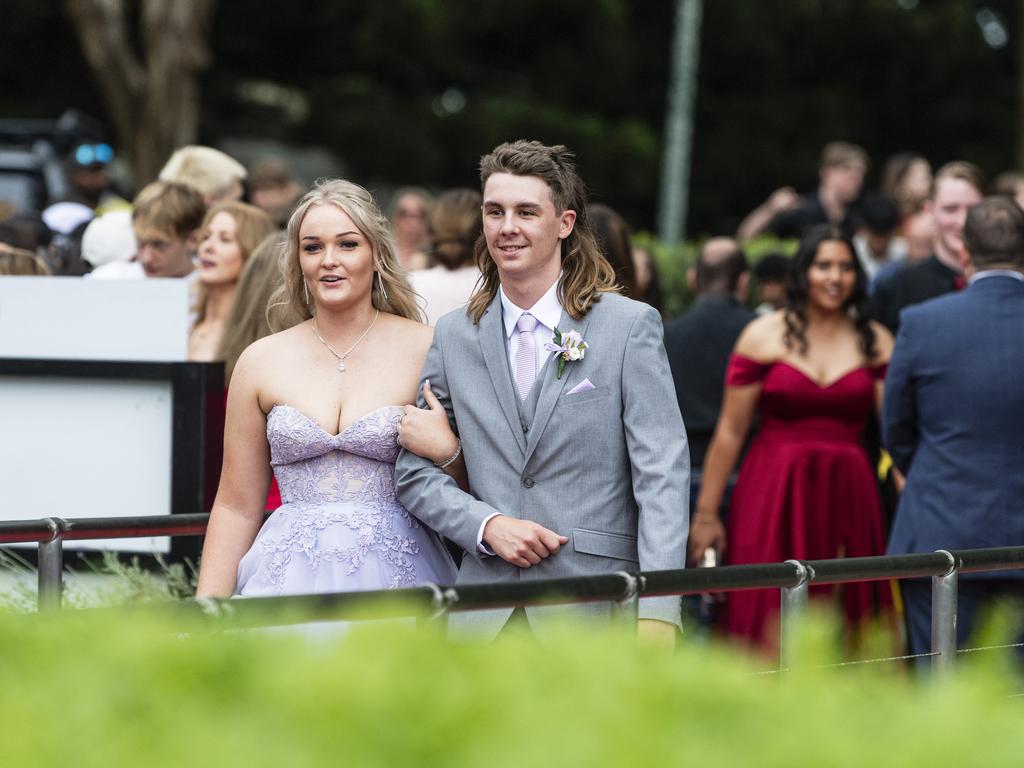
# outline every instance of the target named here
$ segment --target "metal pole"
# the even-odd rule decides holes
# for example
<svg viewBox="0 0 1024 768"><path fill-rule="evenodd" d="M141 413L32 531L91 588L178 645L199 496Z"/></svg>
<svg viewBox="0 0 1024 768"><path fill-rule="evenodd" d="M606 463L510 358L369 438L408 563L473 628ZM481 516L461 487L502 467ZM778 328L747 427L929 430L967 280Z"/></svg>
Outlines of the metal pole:
<svg viewBox="0 0 1024 768"><path fill-rule="evenodd" d="M697 84L703 0L677 0L675 31L673 40L671 74L664 140L664 149L658 217L658 229L661 240L668 245L675 245L685 236L687 227L689 182L692 155L693 111Z"/></svg>
<svg viewBox="0 0 1024 768"><path fill-rule="evenodd" d="M449 604L458 600L457 591L453 588L442 589L439 585L432 582L428 582L422 585L432 592L431 602L432 606L432 612L429 616L418 618L417 623L417 629L440 628L443 632L447 624L448 613L447 608Z"/></svg>
<svg viewBox="0 0 1024 768"><path fill-rule="evenodd" d="M40 542L38 546L38 580L37 603L39 612L53 611L61 609L63 582L63 534L66 524L64 520L57 518L48 518L47 523L53 532L50 541Z"/></svg>
<svg viewBox="0 0 1024 768"><path fill-rule="evenodd" d="M932 679L939 679L949 675L953 668L957 650L957 601L959 568L957 561L953 554L944 550L938 550L949 557L950 568L947 574L932 576L932 603L931 634L932 652L938 654L932 657Z"/></svg>
<svg viewBox="0 0 1024 768"><path fill-rule="evenodd" d="M781 588L780 645L780 667L785 668L792 668L796 661L796 628L803 616L807 607L809 583L813 575L810 569L802 562L795 560L788 560L784 562L794 565L797 570L797 583L790 587Z"/></svg>
<svg viewBox="0 0 1024 768"><path fill-rule="evenodd" d="M640 577L624 571L616 573L625 580L625 588L623 596L615 603L614 616L628 626L635 625L638 618L639 594L641 586Z"/></svg>

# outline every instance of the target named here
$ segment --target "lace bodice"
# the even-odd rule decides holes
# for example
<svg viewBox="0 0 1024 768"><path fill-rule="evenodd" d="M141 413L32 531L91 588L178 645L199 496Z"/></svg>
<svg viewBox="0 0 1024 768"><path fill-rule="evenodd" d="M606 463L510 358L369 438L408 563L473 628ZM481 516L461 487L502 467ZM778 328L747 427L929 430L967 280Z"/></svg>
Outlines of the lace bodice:
<svg viewBox="0 0 1024 768"><path fill-rule="evenodd" d="M454 577L454 565L437 536L409 515L394 496L394 463L398 456L397 425L403 412L403 406L387 406L374 410L335 435L330 435L312 419L291 406L277 405L267 415L267 434L273 468L280 488L283 505L268 520L239 566L239 592L246 595L302 593L412 586L427 581L450 583Z"/></svg>
<svg viewBox="0 0 1024 768"><path fill-rule="evenodd" d="M277 404L267 416L267 435L271 453L271 461L281 492L282 502L286 504L353 501L379 508L382 503L394 502L393 466L398 454L397 425L403 410L401 406L385 406L369 413L348 426L337 435L330 435L319 424L291 406Z"/></svg>

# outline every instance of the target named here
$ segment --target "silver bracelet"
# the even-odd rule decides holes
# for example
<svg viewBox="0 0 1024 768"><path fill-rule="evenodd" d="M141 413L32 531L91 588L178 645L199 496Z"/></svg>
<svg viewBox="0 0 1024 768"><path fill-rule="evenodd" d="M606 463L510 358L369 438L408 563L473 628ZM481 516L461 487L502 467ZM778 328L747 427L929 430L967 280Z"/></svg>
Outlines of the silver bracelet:
<svg viewBox="0 0 1024 768"><path fill-rule="evenodd" d="M458 443L455 452L446 460L440 463L434 461L434 465L439 468L443 469L447 467L457 460L461 454L462 448L461 439L457 438Z"/></svg>

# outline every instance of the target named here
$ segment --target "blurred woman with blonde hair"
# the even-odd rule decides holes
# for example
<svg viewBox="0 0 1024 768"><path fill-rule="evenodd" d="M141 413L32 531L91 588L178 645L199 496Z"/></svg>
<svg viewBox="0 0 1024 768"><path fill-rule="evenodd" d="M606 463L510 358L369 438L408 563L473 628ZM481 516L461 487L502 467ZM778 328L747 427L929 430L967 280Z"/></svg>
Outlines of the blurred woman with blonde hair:
<svg viewBox="0 0 1024 768"><path fill-rule="evenodd" d="M0 243L0 276L48 276L52 273L44 261L32 251L24 249L10 247Z"/></svg>
<svg viewBox="0 0 1024 768"><path fill-rule="evenodd" d="M226 319L234 303L237 285L244 266L249 256L263 240L274 231L274 225L268 215L259 208L245 203L230 202L213 207L208 211L202 224L198 252L198 293L196 303L197 316L189 340L189 360L210 362L219 359L217 352L220 346Z"/></svg>
<svg viewBox="0 0 1024 768"><path fill-rule="evenodd" d="M282 288L284 276L281 269L281 259L285 246L283 233L274 232L263 240L252 253L246 262L237 285L235 298L224 324L224 328L217 356L225 365L225 382L229 383L235 365L240 355L250 344L272 333L290 327L298 322L298 318L291 315L283 303L273 304L270 299Z"/></svg>

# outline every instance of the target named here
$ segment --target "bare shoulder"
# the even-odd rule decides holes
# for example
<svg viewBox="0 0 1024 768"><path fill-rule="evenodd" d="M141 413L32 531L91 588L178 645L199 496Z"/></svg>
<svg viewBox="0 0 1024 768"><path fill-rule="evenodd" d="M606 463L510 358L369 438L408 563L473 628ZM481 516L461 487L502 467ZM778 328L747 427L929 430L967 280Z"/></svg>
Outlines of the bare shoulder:
<svg viewBox="0 0 1024 768"><path fill-rule="evenodd" d="M248 346L240 355L232 375L232 384L241 375L244 380L259 384L261 373L270 372L284 367L289 358L295 355L296 342L310 333L308 322L303 322L290 328L259 339Z"/></svg>
<svg viewBox="0 0 1024 768"><path fill-rule="evenodd" d="M883 325L875 321L870 321L870 325L875 337L875 344L877 353L876 362L883 363L890 361L894 347L894 338L890 331Z"/></svg>
<svg viewBox="0 0 1024 768"><path fill-rule="evenodd" d="M380 320L388 339L388 343L398 345L409 351L420 351L424 354L431 344L434 331L432 327L420 322L395 315L381 313Z"/></svg>
<svg viewBox="0 0 1024 768"><path fill-rule="evenodd" d="M243 352L239 359L238 364L242 364L244 359L263 362L274 358L283 353L293 350L296 341L311 334L309 321L305 321L285 330L274 333L257 340L248 346Z"/></svg>
<svg viewBox="0 0 1024 768"><path fill-rule="evenodd" d="M784 310L778 310L759 317L750 322L741 333L734 348L735 353L759 362L773 362L783 354L783 340L785 332Z"/></svg>

